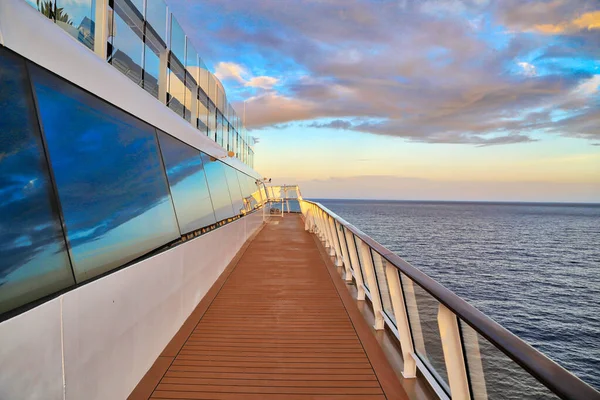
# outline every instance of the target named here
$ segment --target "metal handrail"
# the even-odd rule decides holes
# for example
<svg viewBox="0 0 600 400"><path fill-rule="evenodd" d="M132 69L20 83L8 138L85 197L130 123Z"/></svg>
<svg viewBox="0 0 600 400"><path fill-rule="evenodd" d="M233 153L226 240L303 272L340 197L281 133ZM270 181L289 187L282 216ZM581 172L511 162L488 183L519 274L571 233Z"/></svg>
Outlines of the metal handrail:
<svg viewBox="0 0 600 400"><path fill-rule="evenodd" d="M509 331L454 293L374 240L359 229L319 203L303 199L302 201L318 207L360 239L388 262L417 284L510 358L532 376L558 396L564 399L589 400L600 399L600 393L592 387Z"/></svg>

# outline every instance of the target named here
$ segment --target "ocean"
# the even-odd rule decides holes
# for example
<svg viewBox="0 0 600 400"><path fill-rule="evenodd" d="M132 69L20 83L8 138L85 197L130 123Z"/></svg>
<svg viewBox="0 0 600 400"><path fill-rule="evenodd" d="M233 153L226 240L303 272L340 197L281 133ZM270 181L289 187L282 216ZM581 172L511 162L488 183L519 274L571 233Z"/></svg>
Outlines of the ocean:
<svg viewBox="0 0 600 400"><path fill-rule="evenodd" d="M337 200L316 200L451 290L512 332L600 391L600 205L537 203L424 202L404 201Z"/></svg>

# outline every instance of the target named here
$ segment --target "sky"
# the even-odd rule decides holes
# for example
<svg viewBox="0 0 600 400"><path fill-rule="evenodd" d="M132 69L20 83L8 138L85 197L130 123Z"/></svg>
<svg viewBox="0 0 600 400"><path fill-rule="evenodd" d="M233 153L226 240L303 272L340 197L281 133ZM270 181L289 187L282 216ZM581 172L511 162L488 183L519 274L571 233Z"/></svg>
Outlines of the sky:
<svg viewBox="0 0 600 400"><path fill-rule="evenodd" d="M255 170L277 183L300 183L303 196L317 198L375 198L388 199L600 202L600 3L596 0L315 0L293 1L271 0L168 0L169 5L207 65L223 83L230 100L258 142L255 147Z"/></svg>

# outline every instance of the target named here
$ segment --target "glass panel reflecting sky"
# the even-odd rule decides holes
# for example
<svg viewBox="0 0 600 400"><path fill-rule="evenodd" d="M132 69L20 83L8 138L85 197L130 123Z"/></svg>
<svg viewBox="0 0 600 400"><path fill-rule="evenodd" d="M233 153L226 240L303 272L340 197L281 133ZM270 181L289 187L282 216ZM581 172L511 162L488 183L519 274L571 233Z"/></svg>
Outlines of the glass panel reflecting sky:
<svg viewBox="0 0 600 400"><path fill-rule="evenodd" d="M234 214L223 164L215 159L203 153L202 154L202 158L204 163L205 171L209 186L215 214L217 221L223 220L233 216Z"/></svg>
<svg viewBox="0 0 600 400"><path fill-rule="evenodd" d="M141 21L137 20L136 16L123 0L117 0L115 3L115 11L113 14L113 30L110 34L110 41L112 45L112 53L109 62L138 85L142 85L142 70L144 45L141 38L142 32Z"/></svg>
<svg viewBox="0 0 600 400"><path fill-rule="evenodd" d="M215 217L201 157L199 151L171 136L159 131L159 141L170 187L181 232L186 233L216 223Z"/></svg>
<svg viewBox="0 0 600 400"><path fill-rule="evenodd" d="M144 55L144 68L143 85L144 89L150 93L155 97L158 98L159 88L159 83L158 81L160 69L160 60L158 55L154 53L152 49L146 45Z"/></svg>
<svg viewBox="0 0 600 400"><path fill-rule="evenodd" d="M154 31L159 35L162 40L166 43L167 21L167 7L164 1L160 0L147 0L146 7L146 18L147 22L151 25Z"/></svg>
<svg viewBox="0 0 600 400"><path fill-rule="evenodd" d="M171 15L171 46L170 48L173 54L178 58L180 62L184 65L185 61L185 34L181 27L173 15Z"/></svg>
<svg viewBox="0 0 600 400"><path fill-rule="evenodd" d="M38 68L33 68L32 73L44 129L63 211L76 277L81 281L126 263L179 237L176 220L159 154L155 132L151 127Z"/></svg>
<svg viewBox="0 0 600 400"><path fill-rule="evenodd" d="M244 209L240 187L237 176L237 171L231 167L224 164L224 168L230 194L232 201L232 205L234 214L239 215L243 213Z"/></svg>
<svg viewBox="0 0 600 400"><path fill-rule="evenodd" d="M179 115L183 117L184 115L184 107L185 89L184 82L171 70L169 70L169 99L168 103L169 107L173 110Z"/></svg>
<svg viewBox="0 0 600 400"><path fill-rule="evenodd" d="M36 119L25 71L25 65L22 60L0 47L0 108L3 112L0 120L0 313L19 306L64 288L74 283L60 222L50 203L54 200L47 168L47 164L41 144Z"/></svg>
<svg viewBox="0 0 600 400"><path fill-rule="evenodd" d="M56 0L56 24L89 48L93 50L94 44L94 38L95 0ZM43 4L48 1L40 0L40 8L43 8Z"/></svg>

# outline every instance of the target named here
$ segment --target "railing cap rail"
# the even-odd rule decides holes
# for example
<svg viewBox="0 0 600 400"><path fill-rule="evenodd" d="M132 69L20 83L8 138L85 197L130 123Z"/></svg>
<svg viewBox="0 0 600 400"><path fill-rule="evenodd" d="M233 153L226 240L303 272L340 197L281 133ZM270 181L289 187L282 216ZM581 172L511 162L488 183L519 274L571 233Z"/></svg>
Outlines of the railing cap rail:
<svg viewBox="0 0 600 400"><path fill-rule="evenodd" d="M342 218L318 202L303 199L303 201L316 206L320 208L359 238L396 268L416 283L442 304L448 308L481 335L489 341L555 394L564 399L583 400L600 400L600 393L592 387L509 331L454 293L374 240L359 229Z"/></svg>

